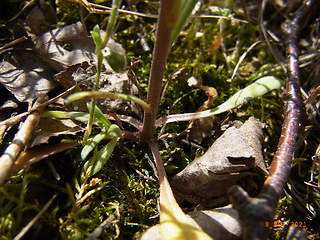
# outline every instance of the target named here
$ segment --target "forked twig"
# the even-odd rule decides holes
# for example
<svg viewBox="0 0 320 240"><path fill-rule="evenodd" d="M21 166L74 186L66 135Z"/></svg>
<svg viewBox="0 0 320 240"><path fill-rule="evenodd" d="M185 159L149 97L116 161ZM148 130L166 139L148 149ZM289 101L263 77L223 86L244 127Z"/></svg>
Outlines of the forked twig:
<svg viewBox="0 0 320 240"><path fill-rule="evenodd" d="M300 94L298 50L298 33L304 26L310 15L319 5L319 1L313 0L308 0L295 14L295 18L291 21L286 22L283 29L287 38L287 64L286 101L282 130L277 150L269 171L270 173L263 186L262 191L257 198L250 198L246 192L237 186L230 189L231 200L234 206L239 212L240 219L243 233L243 239L266 239L269 227L274 216L277 203L282 194L286 183L289 176L294 152L299 130L300 120L303 110L303 106Z"/></svg>

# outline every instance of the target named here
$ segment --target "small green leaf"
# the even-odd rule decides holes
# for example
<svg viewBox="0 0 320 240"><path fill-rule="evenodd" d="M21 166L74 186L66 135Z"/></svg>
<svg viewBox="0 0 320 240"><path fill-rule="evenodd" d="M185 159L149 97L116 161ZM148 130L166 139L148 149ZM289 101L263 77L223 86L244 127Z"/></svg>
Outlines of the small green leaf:
<svg viewBox="0 0 320 240"><path fill-rule="evenodd" d="M95 25L94 29L93 30L92 32L91 30L91 35L96 45L96 48L99 49L101 48L103 42L100 31L99 25Z"/></svg>
<svg viewBox="0 0 320 240"><path fill-rule="evenodd" d="M81 159L84 160L85 160L90 153L101 141L107 137L108 133L104 132L100 132L100 133L96 135L89 141L86 144L83 148L81 152Z"/></svg>
<svg viewBox="0 0 320 240"><path fill-rule="evenodd" d="M105 164L110 157L116 145L117 140L118 139L114 138L105 146L99 151L96 153L94 155L91 159L84 164L82 171L82 176L86 176L90 177L92 176L101 170L101 169Z"/></svg>
<svg viewBox="0 0 320 240"><path fill-rule="evenodd" d="M126 58L125 54L115 51L108 47L107 47L102 50L104 57L105 58L112 69L117 72L123 72L126 66Z"/></svg>
<svg viewBox="0 0 320 240"><path fill-rule="evenodd" d="M121 130L118 125L114 124L111 124L108 129L107 131L107 135L109 136L116 137L121 137Z"/></svg>
<svg viewBox="0 0 320 240"><path fill-rule="evenodd" d="M87 123L89 118L89 114L88 113L80 112L70 112L66 114L68 117L82 122Z"/></svg>

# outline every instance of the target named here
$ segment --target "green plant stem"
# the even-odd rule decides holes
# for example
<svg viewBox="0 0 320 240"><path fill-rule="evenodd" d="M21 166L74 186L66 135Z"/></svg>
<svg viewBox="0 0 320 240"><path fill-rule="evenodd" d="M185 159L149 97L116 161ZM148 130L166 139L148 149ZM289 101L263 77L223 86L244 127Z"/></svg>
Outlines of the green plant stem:
<svg viewBox="0 0 320 240"><path fill-rule="evenodd" d="M94 91L97 91L99 88L99 84L102 67L103 57L101 50L106 46L108 42L115 25L117 17L118 10L119 6L120 8L121 0L113 0L111 13L107 28L106 34L104 38L103 42L101 46L96 46L97 64L97 71L94 88ZM94 98L91 102L91 107L90 114L86 130L84 136L83 143L85 144L87 141L92 131L92 127L94 120L94 113L96 104L96 100Z"/></svg>
<svg viewBox="0 0 320 240"><path fill-rule="evenodd" d="M104 40L101 46L101 49L105 48L107 45L110 37L115 25L118 13L118 9L119 9L121 4L121 0L113 0L111 13L107 28L105 38L104 36Z"/></svg>
<svg viewBox="0 0 320 240"><path fill-rule="evenodd" d="M156 37L156 41L153 53L153 59L152 63L150 76L149 81L149 86L147 98L147 102L151 108L151 113L145 112L143 124L143 129L141 135L141 140L146 140L152 138L155 128L155 122L158 110L159 105L162 86L162 81L169 52L171 45L171 35L174 27L177 20L178 13L180 8L180 0L162 0L160 4L160 8L159 19L157 27Z"/></svg>
<svg viewBox="0 0 320 240"><path fill-rule="evenodd" d="M84 136L83 143L84 144L86 143L92 131L92 127L94 120L94 114L96 103L96 99L94 99L91 101L91 105L89 118ZM97 59L97 70L94 88L94 91L97 91L99 88L99 83L102 67L103 56L100 49L96 49Z"/></svg>

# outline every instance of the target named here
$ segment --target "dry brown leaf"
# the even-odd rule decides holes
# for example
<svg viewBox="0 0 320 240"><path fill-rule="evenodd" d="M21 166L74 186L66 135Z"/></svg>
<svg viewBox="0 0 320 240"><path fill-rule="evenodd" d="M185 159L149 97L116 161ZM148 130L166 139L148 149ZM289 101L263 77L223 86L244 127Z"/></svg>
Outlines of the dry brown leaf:
<svg viewBox="0 0 320 240"><path fill-rule="evenodd" d="M88 62L84 62L68 66L66 69L62 71L55 75L54 74L54 79L66 89L67 89L75 85L77 79L80 79L80 81L86 77L86 79L89 79L93 77L92 74L88 74L90 73L90 66ZM80 76L80 78L79 78L78 74L82 74L85 76Z"/></svg>
<svg viewBox="0 0 320 240"><path fill-rule="evenodd" d="M38 5L33 8L32 9L29 13L25 21L25 23L29 26L31 30L34 34L39 35L45 32L44 27L44 23L49 24L54 24L57 22L56 13L54 8L51 3L51 2L43 0L38 0Z"/></svg>
<svg viewBox="0 0 320 240"><path fill-rule="evenodd" d="M21 102L31 101L35 99L42 93L46 93L50 91L55 85L51 80L54 72L39 60L35 54L31 52L21 51L13 57L7 58L0 63L0 82Z"/></svg>
<svg viewBox="0 0 320 240"><path fill-rule="evenodd" d="M215 239L232 240L239 240L241 236L241 225L240 227L238 212L234 209L233 209L231 204L227 206L210 210L194 211L187 214L200 226L202 230Z"/></svg>
<svg viewBox="0 0 320 240"><path fill-rule="evenodd" d="M67 68L67 66L76 64L78 63L94 61L95 59L95 46L92 38L87 35L83 28L82 23L78 22L73 24L63 27L51 30L43 34L36 39L35 43L35 47L36 51L40 54L41 59L54 69L59 72ZM71 50L69 51L64 48L66 44L70 46Z"/></svg>
<svg viewBox="0 0 320 240"><path fill-rule="evenodd" d="M41 59L54 69L59 72L65 70L69 66L86 62L91 63L96 61L95 45L92 37L87 35L86 31L85 31L81 22L78 22L73 24L59 28L51 30L43 34L36 39L35 43L35 47L36 51L40 54ZM116 43L113 39L110 39L107 46L111 46L125 53L125 49L118 43ZM114 72L107 62L106 60L103 61L104 69L104 73L114 73ZM70 49L68 50L63 46L67 45Z"/></svg>
<svg viewBox="0 0 320 240"><path fill-rule="evenodd" d="M32 146L36 146L44 143L48 143L49 138L51 137L63 135L74 135L80 131L84 130L78 126L80 125L74 123L72 120L68 119L61 119L45 118L41 118L38 128L37 133L32 144Z"/></svg>
<svg viewBox="0 0 320 240"><path fill-rule="evenodd" d="M80 144L78 143L56 143L58 144L54 144L48 145L46 144L35 147L27 150L21 153L18 158L14 163L12 167L11 172L13 174L28 166L29 166L47 157L66 150L76 146Z"/></svg>
<svg viewBox="0 0 320 240"><path fill-rule="evenodd" d="M176 196L180 200L184 200L196 204L200 203L204 206L211 207L225 203L228 199L227 194L227 190L241 179L249 175L252 175L256 166L265 169L263 157L261 149L262 135L262 124L256 119L252 117L240 127L231 127L227 129L221 137L216 140L203 156L195 160L173 178L171 184Z"/></svg>

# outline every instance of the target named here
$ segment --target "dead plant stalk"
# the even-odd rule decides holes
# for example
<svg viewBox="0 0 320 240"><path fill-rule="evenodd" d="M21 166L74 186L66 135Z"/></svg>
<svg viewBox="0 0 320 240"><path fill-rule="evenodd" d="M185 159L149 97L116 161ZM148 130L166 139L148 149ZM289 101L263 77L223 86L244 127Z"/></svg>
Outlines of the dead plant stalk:
<svg viewBox="0 0 320 240"><path fill-rule="evenodd" d="M0 158L0 186L10 174L11 169L14 163L21 153L23 151L27 148L30 143L32 139L32 134L36 129L40 120L42 113L44 109L44 105L43 107L39 108L31 113L26 119L24 123L22 123L19 130L15 136L12 142L6 149L2 156ZM35 107L42 104L45 100L42 96L37 101L34 106Z"/></svg>

